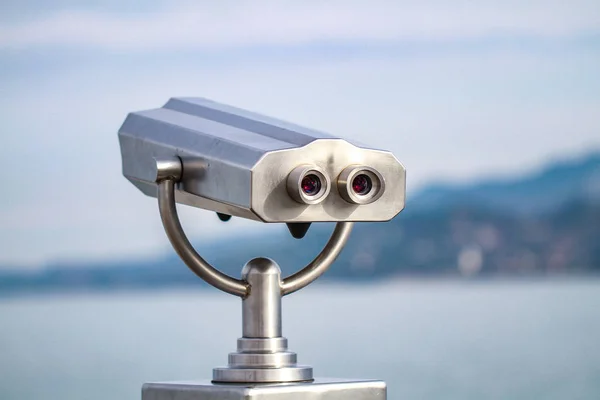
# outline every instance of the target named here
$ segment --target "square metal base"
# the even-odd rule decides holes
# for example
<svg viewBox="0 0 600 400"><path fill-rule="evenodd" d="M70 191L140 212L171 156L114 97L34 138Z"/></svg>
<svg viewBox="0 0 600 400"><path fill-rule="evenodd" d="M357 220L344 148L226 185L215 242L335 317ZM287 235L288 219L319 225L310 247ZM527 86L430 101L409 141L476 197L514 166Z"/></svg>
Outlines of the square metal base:
<svg viewBox="0 0 600 400"><path fill-rule="evenodd" d="M305 382L270 384L219 384L206 381L144 383L142 390L142 400L386 400L387 390L385 382L374 380L367 380L357 381L338 379L316 379L312 382Z"/></svg>

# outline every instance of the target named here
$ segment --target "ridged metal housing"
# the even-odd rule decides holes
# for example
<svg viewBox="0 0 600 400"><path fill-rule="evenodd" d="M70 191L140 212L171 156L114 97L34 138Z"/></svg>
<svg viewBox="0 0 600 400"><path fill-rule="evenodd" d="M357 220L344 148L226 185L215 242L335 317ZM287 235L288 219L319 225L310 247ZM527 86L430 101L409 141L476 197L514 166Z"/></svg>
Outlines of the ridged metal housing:
<svg viewBox="0 0 600 400"><path fill-rule="evenodd" d="M157 197L155 159L177 156L182 159L183 173L176 190L176 202L231 215L268 222L365 221L383 221L391 219L403 209L405 200L405 169L390 152L360 147L338 137L201 98L172 98L161 108L129 114L119 131L124 175L146 195ZM370 204L357 205L349 203L342 198L335 183L343 170L352 165L375 168L385 180L385 191L378 200ZM320 204L301 204L291 198L286 188L287 177L293 169L303 164L315 165L327 174L332 183L332 190Z"/></svg>

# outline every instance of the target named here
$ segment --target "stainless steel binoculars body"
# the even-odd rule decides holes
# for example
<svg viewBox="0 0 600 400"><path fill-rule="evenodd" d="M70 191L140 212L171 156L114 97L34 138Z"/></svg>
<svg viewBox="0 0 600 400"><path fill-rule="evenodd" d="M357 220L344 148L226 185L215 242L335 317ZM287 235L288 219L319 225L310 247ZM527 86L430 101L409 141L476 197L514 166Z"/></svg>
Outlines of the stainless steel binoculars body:
<svg viewBox="0 0 600 400"><path fill-rule="evenodd" d="M282 336L281 298L303 288L319 277L335 260L347 242L354 221L386 221L397 215L405 205L405 168L390 152L367 148L327 134L200 98L172 98L161 108L129 114L119 131L124 176L145 194L158 198L159 210L165 231L177 254L196 275L217 288L242 298L243 337L237 341L237 352L229 353L227 366L214 368L212 382L150 383L144 385L142 396L144 400L170 399L181 396L216 400L304 398L326 400L356 399L386 400L386 384L378 381L314 380L312 367L298 364L296 353L289 351L286 338ZM302 238L311 222L337 222L336 227L321 252L306 267L282 279L280 267L271 259L260 257L249 261L242 270L242 280L226 275L211 265L197 253L185 235L177 215L176 202L217 212L222 219L234 216L266 222L285 222L295 238Z"/></svg>
<svg viewBox="0 0 600 400"><path fill-rule="evenodd" d="M222 214L266 222L279 222L292 223L382 221L390 220L405 207L405 168L390 152L365 147L331 135L201 98L172 98L162 108L130 113L119 130L119 137L122 155L123 175L147 195L157 197L158 168L157 160L174 160L181 163L181 173L175 188L175 202L210 210Z"/></svg>

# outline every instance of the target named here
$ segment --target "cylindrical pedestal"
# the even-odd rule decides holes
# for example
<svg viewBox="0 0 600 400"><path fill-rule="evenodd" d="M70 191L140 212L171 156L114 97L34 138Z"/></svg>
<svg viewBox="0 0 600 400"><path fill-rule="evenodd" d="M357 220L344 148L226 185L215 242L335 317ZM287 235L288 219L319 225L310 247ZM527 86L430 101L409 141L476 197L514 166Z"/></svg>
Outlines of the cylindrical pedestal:
<svg viewBox="0 0 600 400"><path fill-rule="evenodd" d="M250 294L242 300L243 338L268 338L281 337L282 333L281 320L281 310L280 269L274 261L266 258L258 258L252 260L245 265L242 271L242 279L246 281L250 286Z"/></svg>
<svg viewBox="0 0 600 400"><path fill-rule="evenodd" d="M273 261L267 258L256 258L247 263L242 270L242 278L250 285L249 294L242 300L243 318L243 337L238 340L237 352L229 354L227 367L215 368L213 372L213 382L264 383L311 381L313 378L312 367L297 365L297 354L287 350L287 339L282 336L281 311L281 272L279 266Z"/></svg>

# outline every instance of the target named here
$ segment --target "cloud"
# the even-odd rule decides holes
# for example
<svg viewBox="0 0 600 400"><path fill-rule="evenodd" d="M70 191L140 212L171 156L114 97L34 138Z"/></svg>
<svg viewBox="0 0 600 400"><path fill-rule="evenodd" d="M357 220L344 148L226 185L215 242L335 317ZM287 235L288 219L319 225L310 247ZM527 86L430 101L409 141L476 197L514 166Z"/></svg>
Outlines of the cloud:
<svg viewBox="0 0 600 400"><path fill-rule="evenodd" d="M449 1L436 0L403 2L395 1L307 1L299 2L271 1L226 1L194 3L160 8L138 13L117 13L68 9L55 11L37 18L7 23L0 28L0 48L20 49L41 46L81 47L142 52L160 49L165 50L254 46L282 46L326 42L336 43L411 40L451 40L498 35L551 37L596 34L600 29L600 3L594 0L556 1Z"/></svg>

